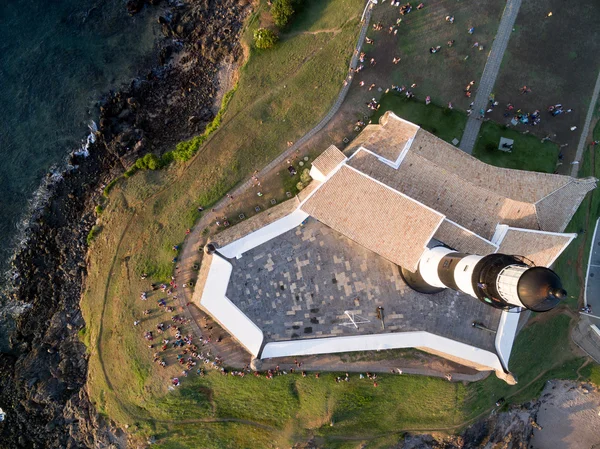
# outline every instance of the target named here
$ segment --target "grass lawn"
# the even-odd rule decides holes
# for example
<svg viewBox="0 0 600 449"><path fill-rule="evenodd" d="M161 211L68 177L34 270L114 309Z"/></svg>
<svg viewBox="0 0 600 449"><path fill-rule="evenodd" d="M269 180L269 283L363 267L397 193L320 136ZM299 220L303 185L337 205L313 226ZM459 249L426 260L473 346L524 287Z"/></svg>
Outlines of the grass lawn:
<svg viewBox="0 0 600 449"><path fill-rule="evenodd" d="M470 384L468 388L468 395L465 404L465 411L469 416L474 417L485 411L501 397L505 397L508 403L519 404L535 398L541 390L546 380L554 378L577 379L577 369L583 365L585 359L576 357L570 347L569 327L571 319L566 315L557 311L539 315L518 335L511 355L510 366L517 378L518 384L512 387L492 376L480 382Z"/></svg>
<svg viewBox="0 0 600 449"><path fill-rule="evenodd" d="M600 9L596 0L583 0L575 2L567 2L560 0L522 1L515 25L515 30L511 36L494 89L499 104L490 117L502 124L508 120L502 116L506 103L512 103L516 108L527 112L542 111L542 120L538 127L526 127L542 137L549 135L560 144L568 144L564 151L567 164L573 159L600 67L600 61L588 57L600 51L600 32L595 25L600 21ZM565 109L572 109L571 113L553 117L546 113L548 106L561 103ZM531 90L529 94L521 96L519 89L526 84ZM573 126L579 127L574 133L569 128ZM585 47L581 47L580 42L586 42ZM546 17L550 11L552 16Z"/></svg>
<svg viewBox="0 0 600 449"><path fill-rule="evenodd" d="M379 119L386 111L390 110L400 117L416 124L440 138L451 143L456 137L459 141L466 125L467 118L466 113L457 110L453 110L433 104L425 105L425 103L412 99L407 99L405 95L390 92L382 96L379 109L371 118L372 123L377 123Z"/></svg>
<svg viewBox="0 0 600 449"><path fill-rule="evenodd" d="M530 134L524 135L520 132L489 121L483 123L473 152L474 156L488 164L508 168L551 173L555 171L558 159L559 149L558 145L548 141L542 143L540 139ZM514 140L513 152L509 153L497 150L501 136Z"/></svg>
<svg viewBox="0 0 600 449"><path fill-rule="evenodd" d="M577 310L578 306L583 303L583 290L593 231L597 219L600 215L600 194L597 189L588 194L567 227L565 231L579 234L558 259L553 268L560 275L564 285L569 294L569 298L566 302L573 310ZM579 177L595 176L600 179L600 157L596 156L597 147L590 145L584 152L584 157L579 169ZM600 139L600 122L598 122L593 131L594 140Z"/></svg>

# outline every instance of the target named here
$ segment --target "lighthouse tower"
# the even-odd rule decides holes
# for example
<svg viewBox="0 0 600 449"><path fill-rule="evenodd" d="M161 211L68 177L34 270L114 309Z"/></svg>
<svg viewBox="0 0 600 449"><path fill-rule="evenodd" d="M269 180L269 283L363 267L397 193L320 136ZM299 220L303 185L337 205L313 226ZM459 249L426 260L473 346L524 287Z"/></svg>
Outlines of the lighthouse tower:
<svg viewBox="0 0 600 449"><path fill-rule="evenodd" d="M472 255L456 252L444 246L437 246L426 251L422 256L416 274L402 269L403 278L411 288L422 293L435 293L448 288L462 292L474 297L490 306L501 309L508 309L518 307L538 312L544 312L552 309L563 299L567 297L567 293L562 287L561 281L557 274L548 268L529 265L516 256L501 254L492 254L485 256Z"/></svg>

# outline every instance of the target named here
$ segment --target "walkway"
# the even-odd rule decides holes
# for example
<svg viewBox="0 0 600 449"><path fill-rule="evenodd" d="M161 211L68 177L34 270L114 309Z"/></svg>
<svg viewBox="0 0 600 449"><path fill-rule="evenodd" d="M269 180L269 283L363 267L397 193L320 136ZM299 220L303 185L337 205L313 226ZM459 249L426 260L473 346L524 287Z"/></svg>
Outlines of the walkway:
<svg viewBox="0 0 600 449"><path fill-rule="evenodd" d="M600 230L598 229L600 224L600 218L596 223L592 240L591 245L585 282L584 299L584 304L592 307L592 314L598 318L597 324L600 326Z"/></svg>
<svg viewBox="0 0 600 449"><path fill-rule="evenodd" d="M577 177L580 164L582 161L582 157L586 142L590 131L590 127L598 97L600 94L600 72L598 76L588 110L585 123L581 134L576 153L574 160L580 163L573 164L571 170L571 177Z"/></svg>
<svg viewBox="0 0 600 449"><path fill-rule="evenodd" d="M522 0L508 0L494 41L480 81L477 89L477 93L474 101L473 112L469 118L460 143L460 148L468 154L472 153L482 122L479 110L487 110L489 98L495 83L501 64Z"/></svg>
<svg viewBox="0 0 600 449"><path fill-rule="evenodd" d="M571 335L574 342L597 362L600 363L600 336L591 327L593 324L600 328L600 234L599 230L600 222L600 218L596 223L592 239L584 289L584 305L589 305L592 309L591 313L580 312L580 316L579 321L572 331Z"/></svg>
<svg viewBox="0 0 600 449"><path fill-rule="evenodd" d="M271 171L277 167L292 155L317 133L322 130L337 112L344 100L351 86L352 80L352 70L357 66L359 54L367 33L372 12L372 7L367 7L366 12L357 43L351 59L346 80L335 102L329 112L317 125L259 172L258 177L263 178ZM219 213L206 211L195 225L183 243L179 258L179 270L176 274L176 284L182 285L198 274L192 269L198 258L198 251L202 250L203 237L201 232L211 224ZM190 307L192 291L188 289L182 289L179 294L179 301L187 318L191 320L192 326L197 335L201 335L200 320L206 325L221 329L212 319L196 307ZM242 367L249 362L249 355L228 337L223 339L224 344L219 346L219 354L231 367ZM250 177L229 193L233 196L239 196L253 185L252 178ZM225 196L211 208L219 211L227 202L227 197ZM212 332L216 334L216 329Z"/></svg>

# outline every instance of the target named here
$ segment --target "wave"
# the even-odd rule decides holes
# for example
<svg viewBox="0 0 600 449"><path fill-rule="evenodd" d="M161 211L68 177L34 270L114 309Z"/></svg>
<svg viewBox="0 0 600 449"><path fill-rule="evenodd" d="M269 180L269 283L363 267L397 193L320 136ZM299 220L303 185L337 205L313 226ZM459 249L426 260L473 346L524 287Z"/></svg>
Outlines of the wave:
<svg viewBox="0 0 600 449"><path fill-rule="evenodd" d="M64 175L70 171L78 169L78 166L71 164L73 156L86 158L89 157L91 147L96 141L96 134L98 130L97 124L93 120L87 125L90 131L79 148L68 153L63 164L60 165L56 164L51 167L46 175L41 181L39 186L29 199L27 207L22 219L16 224L16 232L12 239L10 246L11 250L11 254L8 259L8 268L0 278L0 281L3 285L0 295L6 297L6 294L12 290L14 283L19 277L19 272L14 267L14 261L22 249L26 247L32 235L35 228L35 224L39 221L57 185L64 179Z"/></svg>

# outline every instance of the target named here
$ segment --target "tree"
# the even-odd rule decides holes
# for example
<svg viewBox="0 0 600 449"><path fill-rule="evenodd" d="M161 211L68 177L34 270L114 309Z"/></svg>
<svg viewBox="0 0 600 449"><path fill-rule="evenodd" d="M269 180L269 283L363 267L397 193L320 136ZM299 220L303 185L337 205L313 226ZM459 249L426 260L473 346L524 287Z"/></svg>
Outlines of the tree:
<svg viewBox="0 0 600 449"><path fill-rule="evenodd" d="M260 28L254 31L254 43L257 48L262 49L267 49L272 47L278 42L278 37L272 30L264 28Z"/></svg>
<svg viewBox="0 0 600 449"><path fill-rule="evenodd" d="M295 12L293 8L292 0L274 0L271 9L271 13L273 20L275 24L278 28L283 28L289 23L290 19Z"/></svg>

